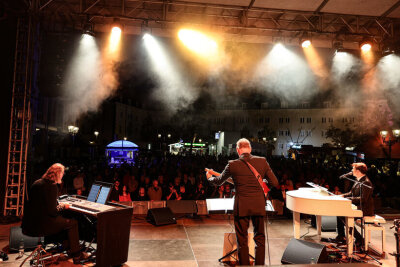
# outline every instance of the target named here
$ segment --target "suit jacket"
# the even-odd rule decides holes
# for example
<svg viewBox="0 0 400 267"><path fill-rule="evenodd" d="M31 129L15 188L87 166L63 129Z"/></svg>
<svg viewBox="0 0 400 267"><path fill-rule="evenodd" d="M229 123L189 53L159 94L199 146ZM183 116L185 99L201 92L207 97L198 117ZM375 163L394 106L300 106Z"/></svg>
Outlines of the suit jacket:
<svg viewBox="0 0 400 267"><path fill-rule="evenodd" d="M58 195L58 188L56 184L47 179L39 179L34 182L30 190L29 199L25 204L24 210L24 214L21 227L24 233L31 236L45 236L57 233L61 230L57 226L66 219L60 216L57 210L58 203L57 199Z"/></svg>
<svg viewBox="0 0 400 267"><path fill-rule="evenodd" d="M359 181L359 183L354 183L352 188L350 192L343 194L343 196L348 198L352 200L352 203L358 207L358 209L362 209L363 213L363 216L372 216L375 214L374 211L374 204L372 196L373 190L372 184L370 180L369 180L367 176L363 176ZM360 190L361 185L360 183L370 186L371 188L366 187L364 186Z"/></svg>
<svg viewBox="0 0 400 267"><path fill-rule="evenodd" d="M218 186L222 184L231 176L235 185L236 191L234 203L234 215L236 216L265 215L265 197L262 189L257 179L249 167L243 160L249 162L259 173L263 179L267 178L269 187L272 185L278 188L279 184L278 181L267 161L264 157L258 157L244 152L238 159L229 161L221 175L217 177L212 177L208 180L210 183Z"/></svg>

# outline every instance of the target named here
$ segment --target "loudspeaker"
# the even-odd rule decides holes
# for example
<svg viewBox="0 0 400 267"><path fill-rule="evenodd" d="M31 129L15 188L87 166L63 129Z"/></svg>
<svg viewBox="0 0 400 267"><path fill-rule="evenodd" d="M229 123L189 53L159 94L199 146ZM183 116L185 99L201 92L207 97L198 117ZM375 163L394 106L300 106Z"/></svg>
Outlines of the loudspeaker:
<svg viewBox="0 0 400 267"><path fill-rule="evenodd" d="M194 214L198 212L196 202L195 200L168 200L166 206L169 207L174 214Z"/></svg>
<svg viewBox="0 0 400 267"><path fill-rule="evenodd" d="M149 209L147 215L146 220L150 223L156 226L172 224L176 224L176 220L170 208L166 207L167 208L159 208Z"/></svg>
<svg viewBox="0 0 400 267"><path fill-rule="evenodd" d="M39 243L44 241L43 237L31 237L23 234L20 226L13 226L15 227L11 227L10 234L9 247L10 251L18 251L20 247L21 246L22 246L27 250L36 248L36 247Z"/></svg>
<svg viewBox="0 0 400 267"><path fill-rule="evenodd" d="M326 246L320 244L292 238L289 243L283 254L281 261L282 264L310 264L312 257L316 263L328 263L328 255L326 250Z"/></svg>
<svg viewBox="0 0 400 267"><path fill-rule="evenodd" d="M326 232L335 232L336 230L336 216L321 216L321 231ZM312 227L316 228L316 216L313 215L311 218L311 223Z"/></svg>
<svg viewBox="0 0 400 267"><path fill-rule="evenodd" d="M335 232L337 227L337 217L335 216L322 216L321 219L321 231L326 232Z"/></svg>

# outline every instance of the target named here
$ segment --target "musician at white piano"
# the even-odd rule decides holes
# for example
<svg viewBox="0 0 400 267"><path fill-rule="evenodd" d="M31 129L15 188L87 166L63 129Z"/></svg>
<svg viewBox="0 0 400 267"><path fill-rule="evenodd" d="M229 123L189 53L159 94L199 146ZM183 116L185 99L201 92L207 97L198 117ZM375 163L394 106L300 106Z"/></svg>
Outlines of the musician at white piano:
<svg viewBox="0 0 400 267"><path fill-rule="evenodd" d="M85 258L87 258L87 254L80 252L78 223L75 219L65 218L59 213L64 209L68 207L62 203L58 203L58 188L57 184L61 184L65 168L61 163L55 163L50 167L42 177L34 182L30 189L27 201L24 208L24 214L21 227L24 234L37 237L47 237L51 236L64 237L68 243L69 248L68 255L72 257L76 263Z"/></svg>
<svg viewBox="0 0 400 267"><path fill-rule="evenodd" d="M373 191L373 187L371 182L367 176L367 168L366 164L359 162L361 163L352 163L352 172L345 176L354 176L359 183L354 183L350 191L350 192L340 195L351 200L354 205L363 212L363 216L374 216L374 204L372 195ZM335 238L339 241L345 240L345 226L344 217L337 217L337 226L338 236ZM361 246L363 241L360 233L354 227L354 236L356 240L356 245ZM362 184L368 185L363 187Z"/></svg>
<svg viewBox="0 0 400 267"><path fill-rule="evenodd" d="M236 193L234 203L234 221L238 247L239 265L249 265L248 230L250 219L253 223L254 239L256 245L255 252L255 265L264 265L265 257L265 234L264 225L265 205L266 201L263 189L258 180L246 162L250 163L262 177L267 179L270 185L277 187L279 186L278 180L264 157L259 157L251 155L251 146L249 140L242 138L237 141L236 149L239 156L238 159L229 161L221 175L214 177L207 171L206 175L210 183L216 186L222 185L227 179L231 177L235 185Z"/></svg>

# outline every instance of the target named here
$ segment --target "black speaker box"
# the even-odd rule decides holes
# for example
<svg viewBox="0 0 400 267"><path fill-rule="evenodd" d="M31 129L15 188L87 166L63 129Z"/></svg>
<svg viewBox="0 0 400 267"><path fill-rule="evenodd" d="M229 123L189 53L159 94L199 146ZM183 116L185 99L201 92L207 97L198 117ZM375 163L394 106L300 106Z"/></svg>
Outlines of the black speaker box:
<svg viewBox="0 0 400 267"><path fill-rule="evenodd" d="M152 224L156 226L172 224L176 224L176 220L170 208L166 207L167 208L159 208L149 209L147 215L146 220Z"/></svg>
<svg viewBox="0 0 400 267"><path fill-rule="evenodd" d="M326 250L326 246L320 244L292 238L289 243L285 250L281 260L281 264L310 264L312 259L314 259L315 263L328 263L328 255Z"/></svg>
<svg viewBox="0 0 400 267"><path fill-rule="evenodd" d="M25 250L34 249L38 244L44 240L43 237L31 237L23 234L20 226L13 226L15 227L11 227L10 234L9 247L10 251L18 251L21 245L22 246L23 246Z"/></svg>
<svg viewBox="0 0 400 267"><path fill-rule="evenodd" d="M169 207L174 214L193 214L197 213L198 210L197 209L196 201L194 200L170 200L166 202L166 206Z"/></svg>
<svg viewBox="0 0 400 267"><path fill-rule="evenodd" d="M337 227L337 217L335 216L322 216L321 219L321 231L326 232L335 232Z"/></svg>
<svg viewBox="0 0 400 267"><path fill-rule="evenodd" d="M335 232L336 230L336 224L337 217L335 216L321 216L321 231L326 232ZM316 216L312 216L311 219L311 223L312 227L316 228Z"/></svg>

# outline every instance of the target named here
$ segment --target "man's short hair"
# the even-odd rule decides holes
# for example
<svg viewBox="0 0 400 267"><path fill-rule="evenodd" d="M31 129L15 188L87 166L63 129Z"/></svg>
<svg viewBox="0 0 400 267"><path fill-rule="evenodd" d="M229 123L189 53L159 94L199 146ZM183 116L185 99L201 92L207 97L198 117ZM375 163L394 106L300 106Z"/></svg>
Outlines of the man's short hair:
<svg viewBox="0 0 400 267"><path fill-rule="evenodd" d="M358 163L353 163L352 165L355 169L359 171L363 174L366 174L367 173L367 169L368 169L365 163L360 162Z"/></svg>
<svg viewBox="0 0 400 267"><path fill-rule="evenodd" d="M236 144L236 146L238 149L247 148L251 149L251 145L249 140L245 138L242 138L238 140Z"/></svg>

